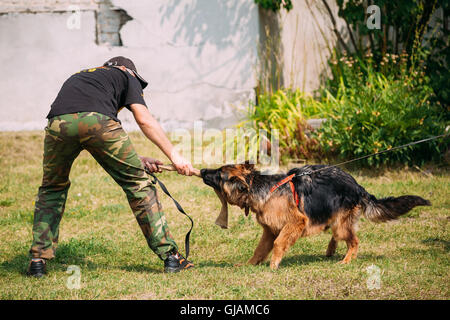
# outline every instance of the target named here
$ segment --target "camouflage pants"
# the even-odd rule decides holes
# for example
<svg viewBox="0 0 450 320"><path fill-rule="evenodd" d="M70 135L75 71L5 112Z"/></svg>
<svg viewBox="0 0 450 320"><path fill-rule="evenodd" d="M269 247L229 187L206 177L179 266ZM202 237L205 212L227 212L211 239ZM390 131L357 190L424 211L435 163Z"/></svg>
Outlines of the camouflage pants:
<svg viewBox="0 0 450 320"><path fill-rule="evenodd" d="M119 123L104 115L92 112L81 112L53 117L49 121L45 131L43 169L43 180L35 204L33 231L33 242L30 252L33 258L41 258L50 259L54 257L59 235L59 226L65 207L68 190L70 186L69 173L73 162L83 149L87 150L108 173L122 188L126 194L130 206L145 237L150 248L163 260L167 257L172 250L178 250L177 245L170 234L162 208L157 196L156 190L147 177L142 164L128 136Z"/></svg>

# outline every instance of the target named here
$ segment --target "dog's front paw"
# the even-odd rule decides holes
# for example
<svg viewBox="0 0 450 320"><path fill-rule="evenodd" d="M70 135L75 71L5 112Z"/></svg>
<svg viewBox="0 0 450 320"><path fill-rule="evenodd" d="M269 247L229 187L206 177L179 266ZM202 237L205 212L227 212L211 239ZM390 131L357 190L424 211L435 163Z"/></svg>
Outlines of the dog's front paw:
<svg viewBox="0 0 450 320"><path fill-rule="evenodd" d="M247 263L255 266L261 263L263 260L257 257L255 258L256 257L252 257Z"/></svg>
<svg viewBox="0 0 450 320"><path fill-rule="evenodd" d="M270 266L271 270L277 270L279 266L279 261L278 263L271 261Z"/></svg>

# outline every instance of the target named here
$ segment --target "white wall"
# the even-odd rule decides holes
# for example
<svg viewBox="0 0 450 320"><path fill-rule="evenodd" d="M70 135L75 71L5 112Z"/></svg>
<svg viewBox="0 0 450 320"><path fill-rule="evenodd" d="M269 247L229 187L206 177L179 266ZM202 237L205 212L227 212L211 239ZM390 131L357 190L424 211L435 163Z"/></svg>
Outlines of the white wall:
<svg viewBox="0 0 450 320"><path fill-rule="evenodd" d="M195 120L205 120L205 126L222 128L236 121L235 106L245 106L254 93L255 79L256 50L258 35L257 8L251 0L111 0L114 5L125 10L133 19L125 24L120 32L124 47L99 46L95 42L95 15L93 10L86 9L81 12L81 28L70 30L67 26L67 20L72 16L71 12L12 13L0 15L0 58L1 62L0 97L0 130L40 130L46 125L45 117L64 80L81 69L100 65L112 56L123 55L132 58L140 72L150 83L144 93L151 111L168 131L177 128L191 128ZM119 117L127 129L136 128L129 111L120 112ZM65 0L67 4L78 2Z"/></svg>
<svg viewBox="0 0 450 320"><path fill-rule="evenodd" d="M46 125L45 117L64 80L81 69L100 65L112 56L123 55L132 58L139 71L151 84L144 91L147 104L166 130L173 130L177 128L192 128L194 121L203 120L203 127L224 128L237 122L239 115L236 109L245 108L249 100L253 100L256 81L258 34L258 9L252 0L110 0L113 5L126 11L133 18L120 29L123 47L110 47L96 44L96 24L95 11L100 0L1 0L0 5L0 57L1 61L0 98L0 130L40 130ZM281 38L284 49L284 84L312 93L320 84L320 77L327 69L326 62L331 48L335 46L336 40L332 33L330 19L320 0L293 0L294 9L287 13L283 10L281 16L283 26ZM66 22L74 15L70 10L70 4L78 4L81 10L80 29L69 29ZM137 129L130 112L124 109L119 115L126 129ZM337 15L336 1L328 1L333 12L339 30L345 30L343 21Z"/></svg>
<svg viewBox="0 0 450 320"><path fill-rule="evenodd" d="M329 15L321 1L313 0L293 0L293 9L287 13L286 11L282 11L281 20L283 25L281 38L284 51L284 80L285 86L299 88L303 91L312 93L320 87L321 77L326 75L329 70L327 63L331 50L335 47L337 42L336 37L332 30L332 24ZM335 1L327 1L332 11L338 29L341 33L345 41L349 41L345 27L345 21L338 16L338 8Z"/></svg>

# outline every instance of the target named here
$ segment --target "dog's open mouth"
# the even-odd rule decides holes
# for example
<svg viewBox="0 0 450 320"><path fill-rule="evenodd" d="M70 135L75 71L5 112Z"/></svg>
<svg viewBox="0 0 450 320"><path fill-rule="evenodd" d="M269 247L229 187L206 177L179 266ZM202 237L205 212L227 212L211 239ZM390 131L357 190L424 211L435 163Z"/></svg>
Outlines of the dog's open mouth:
<svg viewBox="0 0 450 320"><path fill-rule="evenodd" d="M209 186L213 187L215 189L220 189L220 187L217 182L219 182L215 180L219 180L216 178L217 172L217 170L211 169L201 169L200 173L204 183Z"/></svg>
<svg viewBox="0 0 450 320"><path fill-rule="evenodd" d="M216 169L201 169L200 173L204 183L209 186L213 188L218 197L221 202L222 206L219 214L215 222L215 224L225 229L228 228L228 207L227 202L223 194L219 184L216 177L218 173Z"/></svg>

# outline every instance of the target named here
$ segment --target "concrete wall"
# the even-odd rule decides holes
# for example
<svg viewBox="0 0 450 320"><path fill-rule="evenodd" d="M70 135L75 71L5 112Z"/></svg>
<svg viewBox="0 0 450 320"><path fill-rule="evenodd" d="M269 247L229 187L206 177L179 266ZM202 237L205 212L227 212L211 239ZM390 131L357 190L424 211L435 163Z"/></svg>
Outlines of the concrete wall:
<svg viewBox="0 0 450 320"><path fill-rule="evenodd" d="M97 18L99 0L35 0L31 1L5 0L0 3L0 55L2 76L0 82L0 130L27 130L42 129L50 106L65 79L81 69L100 65L112 56L123 55L133 59L139 71L150 83L144 94L151 111L161 122L166 131L176 128L191 128L194 120L205 121L205 126L221 128L236 122L237 114L234 107L244 106L254 95L256 52L258 33L257 8L250 0L109 0L114 9L123 9L132 19L124 24L120 31L123 46L97 45ZM127 129L136 128L131 113L126 110L120 113L119 117ZM79 29L73 22L77 12L72 12L74 4L79 6Z"/></svg>
<svg viewBox="0 0 450 320"><path fill-rule="evenodd" d="M143 93L151 111L160 121L165 129L192 128L194 121L203 120L203 127L225 128L237 122L239 115L238 109L247 106L249 100L254 100L254 89L257 84L256 76L259 34L258 10L253 0L19 0L1 0L0 5L0 53L2 77L0 83L0 130L29 130L42 129L45 125L45 117L64 80L81 69L100 65L112 56L123 55L133 59L139 71L150 83ZM320 1L310 0L293 0L294 9L287 13L283 11L281 15L282 28L281 37L284 50L284 86L298 87L307 92L312 92L320 86L320 76L327 72L326 61L336 41L331 31L331 22ZM126 129L137 129L131 113L125 110L118 114ZM339 29L343 28L343 21L338 18L335 1L328 1L335 15ZM81 12L73 12L77 7ZM123 46L113 46L120 42Z"/></svg>
<svg viewBox="0 0 450 320"><path fill-rule="evenodd" d="M326 9L321 1L311 0L293 0L293 10L287 12L283 10L281 14L283 55L284 67L284 83L286 87L294 87L299 88L303 91L312 93L321 86L321 78L327 76L329 70L328 69L327 61L330 56L332 48L335 48L337 42L336 37L332 30L333 25ZM328 3L335 19L337 28L342 34L344 41L348 42L348 37L345 26L345 21L338 17L338 8L336 2L328 0Z"/></svg>

